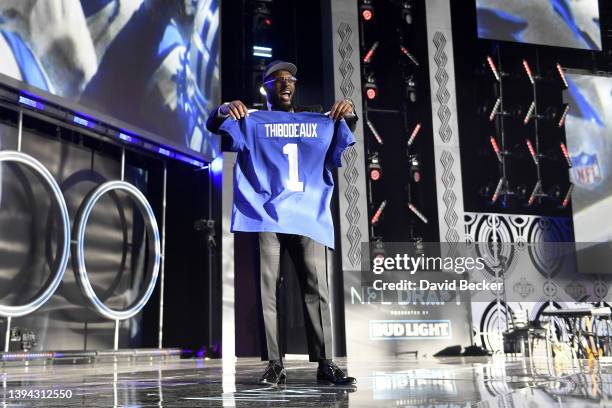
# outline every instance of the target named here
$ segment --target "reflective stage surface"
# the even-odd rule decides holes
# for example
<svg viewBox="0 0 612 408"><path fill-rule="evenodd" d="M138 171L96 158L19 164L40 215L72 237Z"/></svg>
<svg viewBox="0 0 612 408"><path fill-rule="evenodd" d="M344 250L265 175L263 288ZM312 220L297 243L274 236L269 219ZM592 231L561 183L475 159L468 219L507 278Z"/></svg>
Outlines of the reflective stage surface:
<svg viewBox="0 0 612 408"><path fill-rule="evenodd" d="M507 358L503 359L477 358L451 358L442 360L396 360L388 362L348 362L349 374L358 378L357 388L318 385L315 380L316 365L303 361L287 361L288 384L281 388L264 388L256 383L265 366L257 359L241 359L235 364L218 360L166 360L85 364L56 364L0 367L0 407L52 406L59 407L203 407L216 406L239 407L393 407L538 407L612 407L612 364L589 362L550 366L542 359ZM339 358L338 363L345 368L348 361Z"/></svg>

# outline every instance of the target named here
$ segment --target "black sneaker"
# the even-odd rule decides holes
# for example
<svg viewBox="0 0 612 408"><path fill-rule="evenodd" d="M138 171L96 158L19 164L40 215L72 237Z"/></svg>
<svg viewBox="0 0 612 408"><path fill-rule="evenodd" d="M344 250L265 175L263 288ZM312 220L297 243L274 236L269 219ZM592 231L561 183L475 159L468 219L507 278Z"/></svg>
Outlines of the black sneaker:
<svg viewBox="0 0 612 408"><path fill-rule="evenodd" d="M319 365L317 372L317 381L324 383L330 383L336 385L351 385L356 383L356 379L354 377L350 377L345 374L343 370L338 367L334 362L330 361Z"/></svg>
<svg viewBox="0 0 612 408"><path fill-rule="evenodd" d="M273 386L286 383L286 372L284 367L275 361L270 361L265 371L259 381L259 384L266 385L273 385Z"/></svg>

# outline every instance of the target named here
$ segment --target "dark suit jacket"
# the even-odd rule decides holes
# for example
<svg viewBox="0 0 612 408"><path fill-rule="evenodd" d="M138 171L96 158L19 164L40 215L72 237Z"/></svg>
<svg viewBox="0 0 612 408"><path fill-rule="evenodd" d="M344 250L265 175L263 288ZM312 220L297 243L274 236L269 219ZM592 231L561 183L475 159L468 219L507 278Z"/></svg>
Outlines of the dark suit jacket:
<svg viewBox="0 0 612 408"><path fill-rule="evenodd" d="M226 118L219 117L218 112L218 106L211 113L207 120L206 126L209 131L218 135L220 127ZM294 112L311 112L324 113L323 109L321 105L313 105L309 106L294 107ZM354 133L358 119L357 115L356 114L345 118L347 124L350 130ZM222 138L222 150L227 151L232 144L231 140L225 135L221 134Z"/></svg>

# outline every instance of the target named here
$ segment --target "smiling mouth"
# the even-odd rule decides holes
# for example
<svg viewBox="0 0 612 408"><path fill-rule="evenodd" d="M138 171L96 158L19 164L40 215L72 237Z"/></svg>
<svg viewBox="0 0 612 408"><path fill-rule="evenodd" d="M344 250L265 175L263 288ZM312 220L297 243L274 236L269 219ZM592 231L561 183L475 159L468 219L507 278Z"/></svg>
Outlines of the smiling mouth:
<svg viewBox="0 0 612 408"><path fill-rule="evenodd" d="M291 92L289 91L282 91L280 94L280 98L282 101L289 102L291 99Z"/></svg>

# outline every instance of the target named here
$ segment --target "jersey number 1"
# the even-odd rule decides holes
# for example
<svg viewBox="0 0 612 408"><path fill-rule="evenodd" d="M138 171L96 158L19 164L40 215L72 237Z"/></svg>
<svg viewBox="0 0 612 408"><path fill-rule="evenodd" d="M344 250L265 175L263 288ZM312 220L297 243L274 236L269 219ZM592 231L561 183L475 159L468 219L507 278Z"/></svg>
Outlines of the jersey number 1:
<svg viewBox="0 0 612 408"><path fill-rule="evenodd" d="M304 191L303 182L299 181L298 168L298 145L294 143L290 143L283 146L283 153L288 156L289 164L289 177L287 181L287 188L291 191L297 191L302 192Z"/></svg>

